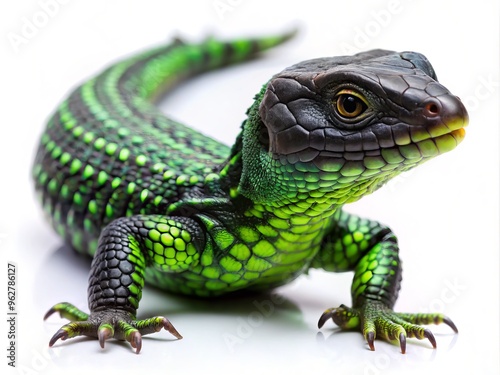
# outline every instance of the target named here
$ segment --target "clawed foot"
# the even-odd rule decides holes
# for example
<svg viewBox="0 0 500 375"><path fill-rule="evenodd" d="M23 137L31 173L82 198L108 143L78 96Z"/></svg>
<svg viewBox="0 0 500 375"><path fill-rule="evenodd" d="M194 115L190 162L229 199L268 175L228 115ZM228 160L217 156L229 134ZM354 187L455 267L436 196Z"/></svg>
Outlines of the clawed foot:
<svg viewBox="0 0 500 375"><path fill-rule="evenodd" d="M64 340L81 335L98 338L101 347L104 348L105 341L111 338L128 341L138 354L142 346L142 336L148 334L160 331L163 328L169 332L178 339L183 338L173 326L168 319L160 316L143 320L136 320L133 314L126 311L114 309L109 309L88 314L85 313L68 303L61 303L52 307L43 318L46 319L54 313L59 312L61 317L68 319L72 321L59 329L49 342L49 346L53 346L59 339Z"/></svg>
<svg viewBox="0 0 500 375"><path fill-rule="evenodd" d="M428 339L433 347L436 348L436 341L431 331L421 326L428 324L437 324L444 323L453 329L454 333L458 333L458 329L450 319L442 314L417 314L397 313L388 308L380 302L374 301L366 301L362 307L358 308L349 308L343 305L337 308L332 308L325 311L320 318L317 326L321 328L328 319L332 318L335 324L344 329L360 329L364 336L371 350L375 350L374 345L375 338L381 338L394 343L399 343L403 355L406 351L406 338Z"/></svg>

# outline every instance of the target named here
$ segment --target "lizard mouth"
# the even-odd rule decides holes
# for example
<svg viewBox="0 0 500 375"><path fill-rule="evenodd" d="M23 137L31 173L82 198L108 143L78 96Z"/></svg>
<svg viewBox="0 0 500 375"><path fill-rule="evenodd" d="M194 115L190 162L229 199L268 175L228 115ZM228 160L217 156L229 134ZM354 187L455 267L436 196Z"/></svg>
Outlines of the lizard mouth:
<svg viewBox="0 0 500 375"><path fill-rule="evenodd" d="M407 145L401 143L398 147L401 155L407 159L426 158L433 157L452 150L460 144L464 138L466 133L464 128L468 123L468 117L465 115L447 120L426 128L422 127L411 128L410 137L410 141Z"/></svg>
<svg viewBox="0 0 500 375"><path fill-rule="evenodd" d="M409 169L421 163L434 157L452 150L460 144L465 136L465 131L464 127L467 126L468 120L467 113L457 116L445 118L431 125L412 126L409 132L400 137L394 137L394 142L392 146L386 148L382 147L377 150L366 152L362 162L364 168L358 166L358 169L366 169L363 173L366 175L373 175L385 171L389 172L398 169L402 171ZM350 169L356 169L353 163L349 162Z"/></svg>
<svg viewBox="0 0 500 375"><path fill-rule="evenodd" d="M454 130L447 134L445 134L436 138L435 139L436 145L437 143L438 149L442 152L446 152L452 149L457 145L461 143L464 138L466 133L464 128L460 128L455 130ZM452 142L451 146L453 146L448 150L446 146L448 142L446 141L451 141L450 137L454 139L456 144L454 147Z"/></svg>

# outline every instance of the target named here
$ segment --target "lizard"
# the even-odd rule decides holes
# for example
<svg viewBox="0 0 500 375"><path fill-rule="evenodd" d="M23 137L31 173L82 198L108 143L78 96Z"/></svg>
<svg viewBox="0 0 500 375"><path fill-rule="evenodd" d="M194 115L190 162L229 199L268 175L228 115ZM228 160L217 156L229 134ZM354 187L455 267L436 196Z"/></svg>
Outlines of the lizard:
<svg viewBox="0 0 500 375"><path fill-rule="evenodd" d="M120 60L76 88L56 107L41 136L32 170L36 193L53 228L73 250L93 257L88 284L89 314L66 302L55 304L47 313L44 319L57 312L71 321L56 332L48 344L82 335L97 338L103 349L107 339L127 340L138 354L142 348L142 336L165 329L178 339L183 338L167 318L160 316L139 320L136 316L145 283L166 291L204 298L241 293L266 291L284 285L312 268L335 272L353 271L352 304L326 309L318 321L319 329L330 319L342 329L360 331L372 351L377 338L397 344L404 355L407 338L428 339L435 349L436 338L425 325L445 323L458 334L457 326L442 313L400 313L393 310L401 286L402 270L397 237L387 225L345 212L343 206L375 191L393 177L456 147L464 138L469 116L460 99L439 83L432 65L422 53L373 49L348 56L317 58L297 63L272 76L255 96L233 146L229 147L163 114L155 103L182 81L200 73L251 59L291 38L289 34L220 41L213 38L191 44L178 39ZM224 103L212 110L223 110Z"/></svg>

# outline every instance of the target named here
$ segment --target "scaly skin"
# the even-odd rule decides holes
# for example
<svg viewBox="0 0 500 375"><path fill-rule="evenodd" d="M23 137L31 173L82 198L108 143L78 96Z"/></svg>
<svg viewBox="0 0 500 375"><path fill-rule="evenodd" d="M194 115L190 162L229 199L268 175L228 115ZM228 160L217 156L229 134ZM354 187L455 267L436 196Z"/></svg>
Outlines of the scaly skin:
<svg viewBox="0 0 500 375"><path fill-rule="evenodd" d="M185 78L201 72L254 57L256 53L285 41L290 35L226 43L210 40L195 46L178 41L122 61L77 88L55 111L41 140L32 174L43 206L55 230L77 251L93 256L88 292L90 315L67 303L57 304L46 315L56 312L72 321L60 329L49 343L83 334L99 338L101 346L111 337L128 340L137 352L141 351L141 336L165 328L178 338L182 337L164 316L138 321L136 315L145 281L170 292L206 297L248 290L264 290L285 284L313 267L337 272L354 271L351 308L344 306L326 310L320 320L320 327L330 318L343 329L360 329L373 351L375 337L398 342L405 353L406 337L428 338L435 348L434 336L420 325L445 322L456 331L454 324L442 314L401 314L392 310L398 294L402 274L397 238L387 226L342 212L342 206L376 190L392 177L453 148L462 140L468 115L460 101L439 83L429 62L420 53L373 50L350 57L325 58L301 62L274 76L258 93L232 149L165 117L154 105L155 98Z"/></svg>

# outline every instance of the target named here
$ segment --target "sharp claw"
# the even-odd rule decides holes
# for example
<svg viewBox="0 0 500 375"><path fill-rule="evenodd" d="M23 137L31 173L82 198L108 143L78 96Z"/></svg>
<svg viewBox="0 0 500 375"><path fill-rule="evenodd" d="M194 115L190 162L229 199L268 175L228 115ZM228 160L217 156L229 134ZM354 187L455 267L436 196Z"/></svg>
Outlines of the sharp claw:
<svg viewBox="0 0 500 375"><path fill-rule="evenodd" d="M429 340L433 347L434 348L438 347L437 346L435 338L433 334L430 330L426 329L424 331L424 336Z"/></svg>
<svg viewBox="0 0 500 375"><path fill-rule="evenodd" d="M54 335L49 342L49 347L52 347L60 338L62 342L68 338L68 332L62 329L59 329Z"/></svg>
<svg viewBox="0 0 500 375"><path fill-rule="evenodd" d="M132 333L129 341L131 345L135 350L136 348L136 354L139 354L141 350L142 346L142 337L138 330Z"/></svg>
<svg viewBox="0 0 500 375"><path fill-rule="evenodd" d="M444 317L443 322L444 323L450 327L455 333L458 333L458 330L456 326L450 318L446 317Z"/></svg>
<svg viewBox="0 0 500 375"><path fill-rule="evenodd" d="M319 319L318 324L318 328L322 328L322 327L326 322L328 320L333 317L334 311L333 309L328 309L323 313Z"/></svg>
<svg viewBox="0 0 500 375"><path fill-rule="evenodd" d="M59 339L63 340L77 336L82 335L93 337L97 337L100 347L104 349L107 340L113 337L127 340L138 355L142 347L142 335L157 332L163 328L178 339L182 339L182 336L170 322L169 320L163 317L159 317L138 321L128 312L115 311L115 315L111 321L105 311L101 312L97 312L88 316L75 308L71 305L67 304L53 306L45 315L44 319L46 319L55 312L59 312L72 321L59 329L49 341L49 346L52 347Z"/></svg>
<svg viewBox="0 0 500 375"><path fill-rule="evenodd" d="M175 328L170 322L168 319L164 318L162 324L163 322L163 325L164 329L171 333L172 335L178 339L182 339L183 337Z"/></svg>
<svg viewBox="0 0 500 375"><path fill-rule="evenodd" d="M370 332L368 332L366 336L366 340L369 346L371 351L375 351L374 342L375 337L375 333L372 331Z"/></svg>
<svg viewBox="0 0 500 375"><path fill-rule="evenodd" d="M105 341L111 337L113 336L113 331L110 327L102 326L101 326L98 331L98 337L101 348L104 348L105 346Z"/></svg>
<svg viewBox="0 0 500 375"><path fill-rule="evenodd" d="M43 320L45 321L46 320L53 314L58 310L53 309L55 308L53 306L44 316Z"/></svg>
<svg viewBox="0 0 500 375"><path fill-rule="evenodd" d="M402 354L405 354L406 350L406 337L404 333L400 333L399 337L399 341Z"/></svg>

